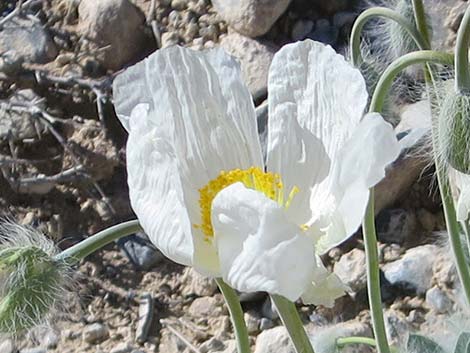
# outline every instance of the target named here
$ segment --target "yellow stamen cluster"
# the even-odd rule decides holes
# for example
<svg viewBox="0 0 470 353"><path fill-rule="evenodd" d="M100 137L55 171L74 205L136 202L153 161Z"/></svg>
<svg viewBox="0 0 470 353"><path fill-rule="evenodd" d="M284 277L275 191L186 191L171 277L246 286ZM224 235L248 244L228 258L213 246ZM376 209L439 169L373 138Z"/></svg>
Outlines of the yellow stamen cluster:
<svg viewBox="0 0 470 353"><path fill-rule="evenodd" d="M223 189L237 182L241 182L247 187L261 192L271 199L277 202L281 205L284 205L284 200L283 185L279 174L267 172L258 167L253 167L244 170L236 169L229 171L221 171L218 177L212 180L205 186L199 190L200 196L199 201L201 213L201 224L194 226L202 230L207 239L213 237L213 231L211 219L211 210L212 202L216 195ZM293 197L299 191L294 186L289 195L284 207L288 207Z"/></svg>

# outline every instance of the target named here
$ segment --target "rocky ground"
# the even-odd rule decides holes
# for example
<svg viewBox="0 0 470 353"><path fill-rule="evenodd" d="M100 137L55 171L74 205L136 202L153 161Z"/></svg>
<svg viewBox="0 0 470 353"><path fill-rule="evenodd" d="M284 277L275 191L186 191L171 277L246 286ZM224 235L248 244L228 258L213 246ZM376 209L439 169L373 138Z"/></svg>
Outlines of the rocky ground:
<svg viewBox="0 0 470 353"><path fill-rule="evenodd" d="M353 21L366 3L341 0L276 0L265 6L259 1L242 0L237 8L231 8L222 0L68 0L24 0L21 11L15 10L17 2L8 0L0 3L0 213L40 229L64 248L105 227L134 217L127 197L124 147L126 134L117 121L112 106L111 82L117 72L161 47L177 44L199 49L221 46L240 60L244 76L256 103L261 104L266 96L267 71L274 54L284 43L310 38L330 44L343 53ZM75 276L77 285L63 313L15 343L8 339L0 340L0 353L81 352L125 353L152 352L171 352L232 353L235 349L228 313L216 285L193 271L171 263L150 246L144 234L137 234L106 248L81 263ZM434 323L441 322L452 314L460 301L455 272L441 232L444 228L432 167L422 143L416 142L429 127L429 113L424 102L397 106L397 134L409 137L409 149L393 166L377 190L377 220L382 272L382 286L390 338L396 341L410 330L435 331ZM328 253L323 260L351 287L351 293L338 301L333 309L298 305L308 330L318 336L332 328L343 334L371 335L366 299L365 256L359 231L350 241ZM294 352L265 293L242 294L245 316L256 353ZM426 0L434 26L434 43L441 48L451 48L459 22L468 3L460 0ZM240 17L240 8L246 5L250 10L247 16ZM261 131L266 118L262 113L259 117Z"/></svg>

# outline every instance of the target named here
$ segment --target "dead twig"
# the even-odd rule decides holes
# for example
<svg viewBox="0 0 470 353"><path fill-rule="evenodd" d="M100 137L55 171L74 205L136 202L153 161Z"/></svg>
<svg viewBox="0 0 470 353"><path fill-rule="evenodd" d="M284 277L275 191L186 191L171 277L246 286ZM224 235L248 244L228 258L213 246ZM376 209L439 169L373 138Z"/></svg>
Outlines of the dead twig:
<svg viewBox="0 0 470 353"><path fill-rule="evenodd" d="M184 343L192 352L197 353L201 353L201 351L196 347L186 338L178 331L174 328L168 320L162 319L161 318L160 323L163 325L172 333Z"/></svg>
<svg viewBox="0 0 470 353"><path fill-rule="evenodd" d="M25 159L11 158L7 156L3 155L0 154L0 168L3 167L7 167L17 165L32 165L51 162L49 161L54 160L56 160L60 158L60 156L53 157L46 160L33 160Z"/></svg>
<svg viewBox="0 0 470 353"><path fill-rule="evenodd" d="M24 2L22 1L24 0L20 0L17 5L15 9L7 15L4 18L0 19L0 29L2 28L4 24L11 20L15 17L21 13L21 11L33 5L33 4L40 3L43 1L41 0L28 0Z"/></svg>
<svg viewBox="0 0 470 353"><path fill-rule="evenodd" d="M44 187L48 183L53 182L58 183L71 180L67 179L72 172L73 168L83 168L79 159L62 136L55 128L53 124L57 122L65 123L69 122L67 120L58 118L53 116L37 105L40 100L29 103L25 103L17 102L13 103L9 102L0 102L0 109L12 110L18 112L28 112L32 116L36 116L43 124L59 143L65 151L69 154L76 166L68 170L68 173L63 172L54 176L46 177L34 177L38 180L36 185L43 183ZM90 175L83 171L81 171L80 175L90 181L93 186L100 196L102 200L107 206L109 210L112 214L117 214L114 208L110 203L108 198L100 186ZM34 184L34 182L26 178L26 182L19 180L26 186ZM12 185L18 185L17 190L28 190L26 189L21 189L21 184L14 181ZM40 189L40 191L50 191L45 188L44 189ZM3 175L5 175L4 168L2 168Z"/></svg>
<svg viewBox="0 0 470 353"><path fill-rule="evenodd" d="M46 192L54 188L56 184L68 182L75 181L79 178L87 179L91 177L84 172L84 167L81 165L79 165L66 170L51 176L39 175L34 177L26 178L22 178L16 181L13 181L19 193L32 193L30 192L41 193Z"/></svg>

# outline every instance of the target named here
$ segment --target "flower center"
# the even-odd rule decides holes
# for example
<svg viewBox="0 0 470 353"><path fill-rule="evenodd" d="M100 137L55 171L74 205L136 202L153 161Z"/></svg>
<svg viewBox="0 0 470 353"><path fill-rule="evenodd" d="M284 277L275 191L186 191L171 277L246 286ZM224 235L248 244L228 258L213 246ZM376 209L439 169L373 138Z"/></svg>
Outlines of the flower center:
<svg viewBox="0 0 470 353"><path fill-rule="evenodd" d="M260 167L252 167L244 170L238 169L227 171L221 171L219 175L198 191L200 194L199 202L201 213L201 224L194 227L202 230L207 239L213 238L213 229L211 221L211 210L212 202L216 195L223 189L237 182L242 182L247 187L261 192L267 197L277 202L282 206L288 208L294 196L300 190L296 187L293 187L288 196L287 200L284 200L284 193L283 186L280 175L275 173L265 172Z"/></svg>

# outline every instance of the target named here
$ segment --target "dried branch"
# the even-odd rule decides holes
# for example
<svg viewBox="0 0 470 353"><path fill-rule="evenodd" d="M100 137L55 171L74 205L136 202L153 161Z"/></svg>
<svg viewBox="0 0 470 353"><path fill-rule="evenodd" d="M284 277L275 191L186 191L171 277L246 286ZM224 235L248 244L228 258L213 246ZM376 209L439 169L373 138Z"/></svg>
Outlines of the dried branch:
<svg viewBox="0 0 470 353"><path fill-rule="evenodd" d="M12 181L11 185L16 187L20 192L27 192L27 190L33 191L31 187L27 189L28 186L35 185L36 187L34 190L39 190L45 192L49 191L46 186L52 182L57 183L68 181L73 181L77 179L68 179L72 174L73 169L75 172L75 177L79 176L90 181L112 214L117 214L114 208L110 203L108 198L98 183L88 174L82 169L83 167L79 159L59 132L54 128L53 124L57 122L66 123L70 122L65 119L58 118L53 116L37 105L42 100L38 100L30 103L25 103L17 102L13 103L9 102L0 102L0 109L4 109L19 112L26 112L38 118L64 149L70 156L76 165L76 166L66 171L53 176L40 176L33 178L23 179L17 182ZM40 189L37 187L40 183L44 188ZM21 183L24 183L25 188L21 189ZM5 169L2 167L2 171L5 177ZM35 183L32 179L36 179ZM79 175L76 173L80 171ZM6 179L11 180L11 178Z"/></svg>
<svg viewBox="0 0 470 353"><path fill-rule="evenodd" d="M186 338L178 331L174 328L168 320L162 319L161 318L160 323L163 325L172 333L184 343L192 352L197 353L201 353L201 351L196 347Z"/></svg>
<svg viewBox="0 0 470 353"><path fill-rule="evenodd" d="M31 6L42 2L42 0L28 0L23 3L23 2L24 1L20 0L17 5L15 9L7 15L4 18L0 19L0 29L2 28L4 24L11 20L15 17L20 14L22 10L29 8Z"/></svg>
<svg viewBox="0 0 470 353"><path fill-rule="evenodd" d="M76 181L79 179L88 179L91 177L84 172L85 168L81 165L78 165L54 175L50 176L40 175L34 177L24 178L18 179L13 181L13 185L15 186L19 193L41 193L49 191L57 185L55 184Z"/></svg>
<svg viewBox="0 0 470 353"><path fill-rule="evenodd" d="M25 159L11 158L7 156L3 155L0 154L0 168L3 167L7 167L17 165L32 165L44 163L49 162L52 160L56 160L60 158L60 156L53 157L46 160L33 160Z"/></svg>

